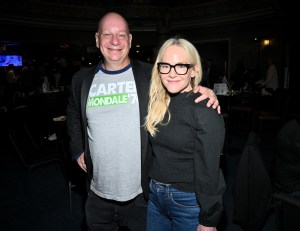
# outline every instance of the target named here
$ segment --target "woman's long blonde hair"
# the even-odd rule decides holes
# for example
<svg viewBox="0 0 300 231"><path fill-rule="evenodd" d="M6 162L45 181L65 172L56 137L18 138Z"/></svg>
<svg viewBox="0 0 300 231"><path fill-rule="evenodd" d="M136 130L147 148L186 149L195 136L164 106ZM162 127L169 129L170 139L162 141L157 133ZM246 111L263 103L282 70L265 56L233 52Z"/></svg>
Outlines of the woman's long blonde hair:
<svg viewBox="0 0 300 231"><path fill-rule="evenodd" d="M202 71L200 55L194 45L185 39L176 37L169 39L165 41L159 50L152 72L151 79L149 94L148 113L145 119L145 123L144 125L147 131L153 136L158 132L156 125L162 122L166 113L168 113L168 119L166 124L170 121L171 115L168 108L170 101L170 97L166 89L163 85L160 77L160 73L158 72L157 63L162 61L163 56L167 48L173 45L179 46L185 50L188 55L190 63L194 65L195 70L196 74L194 78L191 78L191 84L193 89L199 84L202 78Z"/></svg>

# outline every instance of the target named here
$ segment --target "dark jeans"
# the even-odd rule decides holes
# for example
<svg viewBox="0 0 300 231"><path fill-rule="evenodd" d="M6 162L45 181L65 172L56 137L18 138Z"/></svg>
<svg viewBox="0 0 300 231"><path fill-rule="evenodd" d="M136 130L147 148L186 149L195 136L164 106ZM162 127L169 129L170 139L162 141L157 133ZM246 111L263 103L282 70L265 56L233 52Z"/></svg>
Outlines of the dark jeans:
<svg viewBox="0 0 300 231"><path fill-rule="evenodd" d="M141 194L134 199L126 202L119 202L112 200L108 200L100 197L90 190L88 196L85 207L86 216L86 220L89 231L115 231L120 230L141 231L145 231L146 217L147 209L146 202Z"/></svg>
<svg viewBox="0 0 300 231"><path fill-rule="evenodd" d="M147 231L196 231L199 223L199 219L200 207L197 201L196 196L194 192L186 192L180 191L172 187L171 184L165 184L151 179L150 184L150 190L148 206L147 217Z"/></svg>

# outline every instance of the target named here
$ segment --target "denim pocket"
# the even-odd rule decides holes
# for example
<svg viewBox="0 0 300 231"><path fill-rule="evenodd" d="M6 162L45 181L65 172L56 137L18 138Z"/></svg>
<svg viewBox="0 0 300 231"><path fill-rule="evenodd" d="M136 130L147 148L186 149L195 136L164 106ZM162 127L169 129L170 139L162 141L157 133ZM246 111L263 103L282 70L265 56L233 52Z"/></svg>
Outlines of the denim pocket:
<svg viewBox="0 0 300 231"><path fill-rule="evenodd" d="M156 190L154 188L155 186L152 179L151 178L149 185L149 190L150 192L154 192Z"/></svg>
<svg viewBox="0 0 300 231"><path fill-rule="evenodd" d="M149 188L150 192L154 193L164 191L166 190L166 186L168 186L169 188L170 184L167 184L161 183L152 179L150 181Z"/></svg>
<svg viewBox="0 0 300 231"><path fill-rule="evenodd" d="M174 190L176 191L171 192L170 195L172 203L173 203L178 206L183 207L191 207L195 208L199 207L198 200L197 202L196 196L194 192L185 192Z"/></svg>

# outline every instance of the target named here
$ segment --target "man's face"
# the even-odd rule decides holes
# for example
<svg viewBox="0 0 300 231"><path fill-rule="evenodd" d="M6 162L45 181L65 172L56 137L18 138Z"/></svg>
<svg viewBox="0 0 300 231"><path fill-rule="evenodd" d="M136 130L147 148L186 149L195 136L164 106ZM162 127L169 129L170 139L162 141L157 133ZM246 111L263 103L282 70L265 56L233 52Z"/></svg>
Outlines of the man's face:
<svg viewBox="0 0 300 231"><path fill-rule="evenodd" d="M100 22L99 26L98 31L95 36L96 38L96 45L100 50L104 57L105 61L109 63L113 62L122 63L128 58L129 51L131 47L132 36L129 32L128 26L127 25L123 18L118 15L112 14L107 16Z"/></svg>

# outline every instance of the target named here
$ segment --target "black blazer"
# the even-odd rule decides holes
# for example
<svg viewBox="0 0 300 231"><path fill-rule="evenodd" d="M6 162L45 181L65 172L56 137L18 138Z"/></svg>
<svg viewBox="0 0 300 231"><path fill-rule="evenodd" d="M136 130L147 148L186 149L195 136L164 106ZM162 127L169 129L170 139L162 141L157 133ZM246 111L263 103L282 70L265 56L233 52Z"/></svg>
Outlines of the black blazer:
<svg viewBox="0 0 300 231"><path fill-rule="evenodd" d="M86 161L88 177L89 183L92 178L93 170L93 166L88 145L87 124L86 111L86 107L89 90L95 75L98 70L98 65L92 67L83 69L79 71L73 76L72 83L71 94L67 110L67 120L68 134L70 138L70 150L74 159L84 152ZM144 165L148 142L148 136L146 131L143 126L145 116L147 115L147 109L149 98L148 94L151 75L153 65L133 59L130 59L136 85L139 102L141 138L142 172L142 185L144 192L148 192L147 176Z"/></svg>

